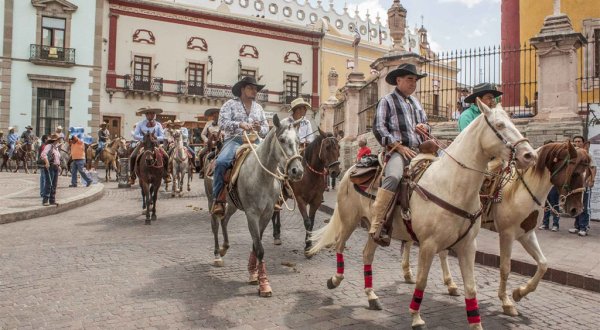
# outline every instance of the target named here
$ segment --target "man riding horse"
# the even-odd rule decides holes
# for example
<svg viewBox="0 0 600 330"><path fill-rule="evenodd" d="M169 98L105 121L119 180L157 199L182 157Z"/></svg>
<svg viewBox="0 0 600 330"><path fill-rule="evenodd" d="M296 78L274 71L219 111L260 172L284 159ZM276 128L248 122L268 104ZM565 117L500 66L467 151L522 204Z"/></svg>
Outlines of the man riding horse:
<svg viewBox="0 0 600 330"><path fill-rule="evenodd" d="M494 108L496 105L495 99L503 94L503 93L497 90L495 86L490 83L482 83L475 86L472 94L468 96L464 99L464 102L472 104L460 115L458 122L459 131L463 131L475 118L481 114L481 112L475 101L478 96L484 104L490 108Z"/></svg>
<svg viewBox="0 0 600 330"><path fill-rule="evenodd" d="M207 120L207 122L201 133L201 138L205 146L200 152L198 156L198 166L201 179L204 175L204 159L208 152L213 151L211 150L214 146L209 146L209 137L214 134L219 136L219 140L223 140L223 135L218 124L218 118L220 109L216 108L210 108L203 113Z"/></svg>
<svg viewBox="0 0 600 330"><path fill-rule="evenodd" d="M242 135L244 131L256 130L259 136L264 138L269 130L268 123L262 106L255 101L257 94L265 85L259 85L254 77L245 76L232 87L232 92L235 98L229 100L222 106L219 116L219 125L225 136L225 143L217 159L214 173L213 190L214 203L210 212L216 215L223 215L225 201L221 195L222 188L224 190L224 176L227 169L232 166L236 151L243 143Z"/></svg>
<svg viewBox="0 0 600 330"><path fill-rule="evenodd" d="M22 141L26 144L31 144L33 143L33 139L34 137L32 133L32 126L29 125L25 127L26 130L22 133L21 138Z"/></svg>
<svg viewBox="0 0 600 330"><path fill-rule="evenodd" d="M94 160L97 160L99 156L102 152L103 151L110 136L110 133L106 126L107 126L108 122L102 122L100 125L100 129L98 132L98 142L96 152L96 156L95 154Z"/></svg>
<svg viewBox="0 0 600 330"><path fill-rule="evenodd" d="M311 105L302 98L301 97L296 99L291 102L291 107L288 112L291 112L291 116L283 120L283 122L291 124L296 122L296 129L300 143L300 149L303 150L306 146L306 145L314 140L314 136L312 130L312 126L309 120L305 118L307 110L311 109Z"/></svg>
<svg viewBox="0 0 600 330"><path fill-rule="evenodd" d="M59 126L57 126L55 130L55 134L57 134L59 138L58 140L61 145L64 141L65 143L65 134L62 132L63 128L60 124Z"/></svg>
<svg viewBox="0 0 600 330"><path fill-rule="evenodd" d="M183 143L184 147L188 150L190 155L190 159L194 159L195 155L195 151L190 147L188 143L189 139L189 132L187 128L183 126L183 122L178 119L177 119L173 121L173 129L175 130L179 130Z"/></svg>
<svg viewBox="0 0 600 330"><path fill-rule="evenodd" d="M159 143L164 140L164 135L162 126L156 119L157 114L162 113L162 109L156 108L146 107L138 110L136 114L139 115L145 115L145 119L137 123L133 138L137 141L142 141L146 133L153 133ZM142 145L139 142L132 152L129 160L130 162L130 172L131 174L129 183L133 185L135 182L136 177L135 170L136 160ZM163 151L164 164L168 164L168 156Z"/></svg>
<svg viewBox="0 0 600 330"><path fill-rule="evenodd" d="M19 137L15 132L15 128L13 127L9 127L8 132L8 138L7 136L9 150L8 153L8 159L11 160L14 153L17 141L18 141Z"/></svg>

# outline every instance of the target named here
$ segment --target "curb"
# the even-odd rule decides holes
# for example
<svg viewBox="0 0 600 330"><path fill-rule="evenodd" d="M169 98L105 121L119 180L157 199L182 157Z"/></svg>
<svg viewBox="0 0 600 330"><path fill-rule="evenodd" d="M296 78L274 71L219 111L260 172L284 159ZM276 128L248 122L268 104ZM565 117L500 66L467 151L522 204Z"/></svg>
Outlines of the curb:
<svg viewBox="0 0 600 330"><path fill-rule="evenodd" d="M15 212L4 213L0 214L0 224L4 224L14 222L60 213L86 204L101 198L104 193L104 184L98 183L90 187L93 187L81 195L68 198L69 199L59 200L59 205L55 207L51 206L34 206L22 209Z"/></svg>
<svg viewBox="0 0 600 330"><path fill-rule="evenodd" d="M548 267L548 268L542 279L548 281L568 286L600 293L600 279L584 275ZM532 277L535 273L538 265L513 259L511 261L511 273ZM475 262L481 265L497 268L499 268L500 261L500 257L497 255L480 251L476 251ZM333 209L326 205L322 204L318 210L326 214L331 215L333 214ZM450 250L450 255L456 257L454 252Z"/></svg>

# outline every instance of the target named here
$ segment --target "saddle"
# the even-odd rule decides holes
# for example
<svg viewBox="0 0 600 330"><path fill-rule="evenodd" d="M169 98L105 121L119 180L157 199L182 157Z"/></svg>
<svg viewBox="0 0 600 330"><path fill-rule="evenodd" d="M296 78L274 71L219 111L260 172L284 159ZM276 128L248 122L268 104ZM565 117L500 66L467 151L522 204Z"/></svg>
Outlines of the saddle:
<svg viewBox="0 0 600 330"><path fill-rule="evenodd" d="M164 165L164 156L163 152L165 152L160 148L155 148L154 153L155 162L156 162L154 166L157 167L163 167ZM142 156L145 152L145 151L143 147L141 147L138 152L135 163L136 167L139 166L139 163Z"/></svg>
<svg viewBox="0 0 600 330"><path fill-rule="evenodd" d="M251 151L251 148L249 144L242 144L236 151L232 167L226 170L224 177L224 182L225 186L216 200L222 202L226 201L226 196L228 194L238 209L243 209L239 200L235 186L242 165ZM207 171L206 176L211 177L213 176L216 163L216 157L210 161Z"/></svg>
<svg viewBox="0 0 600 330"><path fill-rule="evenodd" d="M481 227L493 231L497 232L494 221L490 213L492 204L498 203L502 202L502 190L501 177L494 175L486 175L480 191L480 201L483 206L482 212ZM499 173L502 169L503 164L502 161L493 161L488 164L488 171L492 173Z"/></svg>

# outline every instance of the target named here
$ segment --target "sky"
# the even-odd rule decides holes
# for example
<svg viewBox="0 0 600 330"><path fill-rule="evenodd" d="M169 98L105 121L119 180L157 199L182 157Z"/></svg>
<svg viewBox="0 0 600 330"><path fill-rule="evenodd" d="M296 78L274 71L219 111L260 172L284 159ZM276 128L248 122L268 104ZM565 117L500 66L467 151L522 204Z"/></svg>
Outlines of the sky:
<svg viewBox="0 0 600 330"><path fill-rule="evenodd" d="M422 21L421 16L425 27L428 31L429 39L432 49L436 52L475 48L498 45L500 44L500 0L400 0L401 4L407 11L407 24L411 27L420 26ZM341 13L346 2L352 16L358 5L359 16L364 17L368 9L372 19L378 14L387 23L387 12L394 0L334 0L335 9ZM309 0L313 5L318 2L315 0ZM322 2L328 4L328 0Z"/></svg>

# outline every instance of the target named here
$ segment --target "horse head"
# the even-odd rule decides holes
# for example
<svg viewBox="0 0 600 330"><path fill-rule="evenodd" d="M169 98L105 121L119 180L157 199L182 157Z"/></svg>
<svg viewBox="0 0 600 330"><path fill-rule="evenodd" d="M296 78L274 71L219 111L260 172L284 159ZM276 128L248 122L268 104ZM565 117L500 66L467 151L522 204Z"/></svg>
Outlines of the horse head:
<svg viewBox="0 0 600 330"><path fill-rule="evenodd" d="M560 196L560 207L568 214L573 217L581 213L584 209L583 200L583 195L587 181L592 178L591 158L588 152L583 148L575 148L569 141L562 143L553 143L542 146L538 151L539 159L536 165L536 172L541 173L547 170L551 173L550 181L558 191Z"/></svg>
<svg viewBox="0 0 600 330"><path fill-rule="evenodd" d="M536 151L532 148L527 139L522 136L500 104L491 109L477 98L477 104L482 113L482 118L477 118L467 129L471 129L475 130L480 128L479 142L486 156L493 157L500 157L505 160L510 162L514 162L517 168L527 168L533 165L537 158ZM485 121L485 123L480 122Z"/></svg>
<svg viewBox="0 0 600 330"><path fill-rule="evenodd" d="M275 140L282 152L278 152L272 153L278 157L280 162L285 160L284 173L292 181L298 181L302 179L303 173L302 157L299 154L299 139L295 130L292 124L281 123L276 113L273 118L273 122L275 129Z"/></svg>
<svg viewBox="0 0 600 330"><path fill-rule="evenodd" d="M207 147L208 145L209 150L220 149L220 148L222 144L222 136L220 128L218 131L214 131L209 133L208 136Z"/></svg>
<svg viewBox="0 0 600 330"><path fill-rule="evenodd" d="M143 146L145 150L152 150L158 146L158 141L155 136L153 132L148 132L144 134L144 137L142 141L142 146Z"/></svg>
<svg viewBox="0 0 600 330"><path fill-rule="evenodd" d="M318 131L321 138L322 138L319 150L319 157L323 162L331 173L340 173L340 164L339 160L340 154L340 146L338 141L332 133L327 133L323 131L319 127Z"/></svg>

